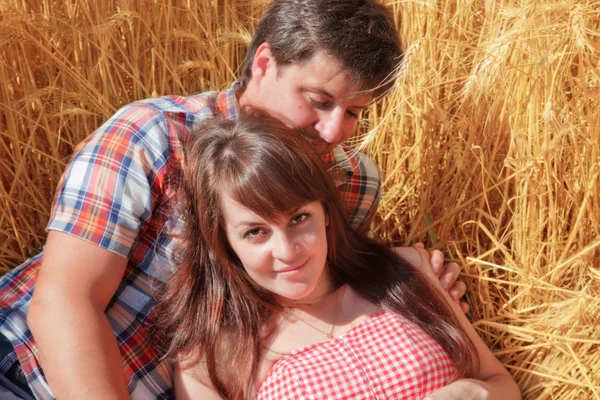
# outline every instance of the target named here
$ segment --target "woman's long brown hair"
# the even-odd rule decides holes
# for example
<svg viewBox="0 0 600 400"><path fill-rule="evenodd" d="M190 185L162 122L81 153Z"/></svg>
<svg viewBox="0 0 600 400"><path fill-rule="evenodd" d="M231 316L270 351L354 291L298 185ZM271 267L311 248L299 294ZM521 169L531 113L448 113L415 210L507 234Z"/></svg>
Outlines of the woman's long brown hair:
<svg viewBox="0 0 600 400"><path fill-rule="evenodd" d="M363 297L414 322L438 342L450 356L457 368L456 378L473 376L479 364L474 347L445 299L426 277L388 248L351 229L335 187L320 157L300 131L291 129L264 115L242 113L237 121L210 120L188 138L184 146L186 165L180 189L180 198L185 227L175 261L175 274L165 285L156 309L156 326L165 344L166 356L172 360L183 360L187 363L204 362L214 389L226 399L244 399L253 396L256 377L262 355L262 344L271 330L273 318L280 308L272 295L252 282L227 242L219 195L226 190L235 200L267 220L291 213L306 203L320 201L329 217L327 232L330 275L336 288L346 283Z"/></svg>

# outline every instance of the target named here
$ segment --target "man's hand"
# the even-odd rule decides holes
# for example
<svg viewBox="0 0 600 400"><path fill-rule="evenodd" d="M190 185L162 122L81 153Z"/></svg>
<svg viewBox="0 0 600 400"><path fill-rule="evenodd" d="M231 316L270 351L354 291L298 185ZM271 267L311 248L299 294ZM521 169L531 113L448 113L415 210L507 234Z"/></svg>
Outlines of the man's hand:
<svg viewBox="0 0 600 400"><path fill-rule="evenodd" d="M433 273L439 280L441 285L449 294L452 299L458 303L462 311L466 314L469 310L469 305L465 302L460 301L460 298L463 297L466 291L466 285L462 282L457 280L460 272L460 267L455 262L444 264L444 256L442 252L438 250L432 250L428 252L430 256L429 262ZM415 263L420 264L420 260L412 260L412 254L405 251L408 248L395 248L396 253L415 266ZM417 243L412 246L423 249L424 249L424 245L421 243ZM432 271L423 271L427 273Z"/></svg>
<svg viewBox="0 0 600 400"><path fill-rule="evenodd" d="M465 302L460 301L466 292L466 285L461 281L457 280L460 272L460 268L458 264L453 262L444 264L444 254L438 250L429 250L430 258L430 263L433 271L440 281L440 283L454 301L458 302L462 311L466 314L469 310L469 305ZM417 243L413 246L417 247L424 248L423 243Z"/></svg>

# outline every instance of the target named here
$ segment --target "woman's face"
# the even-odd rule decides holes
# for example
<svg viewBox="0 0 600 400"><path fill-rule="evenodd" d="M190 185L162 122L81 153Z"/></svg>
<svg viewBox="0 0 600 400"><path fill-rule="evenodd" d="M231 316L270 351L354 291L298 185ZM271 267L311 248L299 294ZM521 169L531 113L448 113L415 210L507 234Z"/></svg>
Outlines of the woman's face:
<svg viewBox="0 0 600 400"><path fill-rule="evenodd" d="M308 302L329 292L331 285L326 268L327 248L326 228L328 224L328 218L321 203L317 201L306 204L290 215L282 215L275 221L267 221L245 207L226 194L220 199L227 237L230 245L240 260L248 274L255 283L276 295L283 304L292 304L297 301Z"/></svg>

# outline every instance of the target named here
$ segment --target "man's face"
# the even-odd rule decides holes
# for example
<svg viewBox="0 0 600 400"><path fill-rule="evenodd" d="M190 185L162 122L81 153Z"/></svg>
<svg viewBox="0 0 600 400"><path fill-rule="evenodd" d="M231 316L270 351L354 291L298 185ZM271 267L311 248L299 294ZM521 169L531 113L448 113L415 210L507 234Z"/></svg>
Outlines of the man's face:
<svg viewBox="0 0 600 400"><path fill-rule="evenodd" d="M324 153L350 137L354 131L360 114L369 104L372 99L372 93L359 93L360 86L351 79L347 71L343 70L339 61L323 52L317 52L313 57L303 62L278 67L273 60L265 64L258 82L258 88L255 105L261 107L290 126L304 129L307 134L315 141L315 145L320 152Z"/></svg>

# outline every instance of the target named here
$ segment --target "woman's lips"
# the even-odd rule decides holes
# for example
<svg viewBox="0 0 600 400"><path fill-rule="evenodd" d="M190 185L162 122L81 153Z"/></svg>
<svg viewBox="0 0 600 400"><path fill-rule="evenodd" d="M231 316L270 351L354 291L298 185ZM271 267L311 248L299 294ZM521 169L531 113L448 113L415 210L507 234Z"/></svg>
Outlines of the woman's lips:
<svg viewBox="0 0 600 400"><path fill-rule="evenodd" d="M306 261L301 264L297 266L284 269L277 271L279 273L287 273L296 271L302 268L307 262L308 261Z"/></svg>

